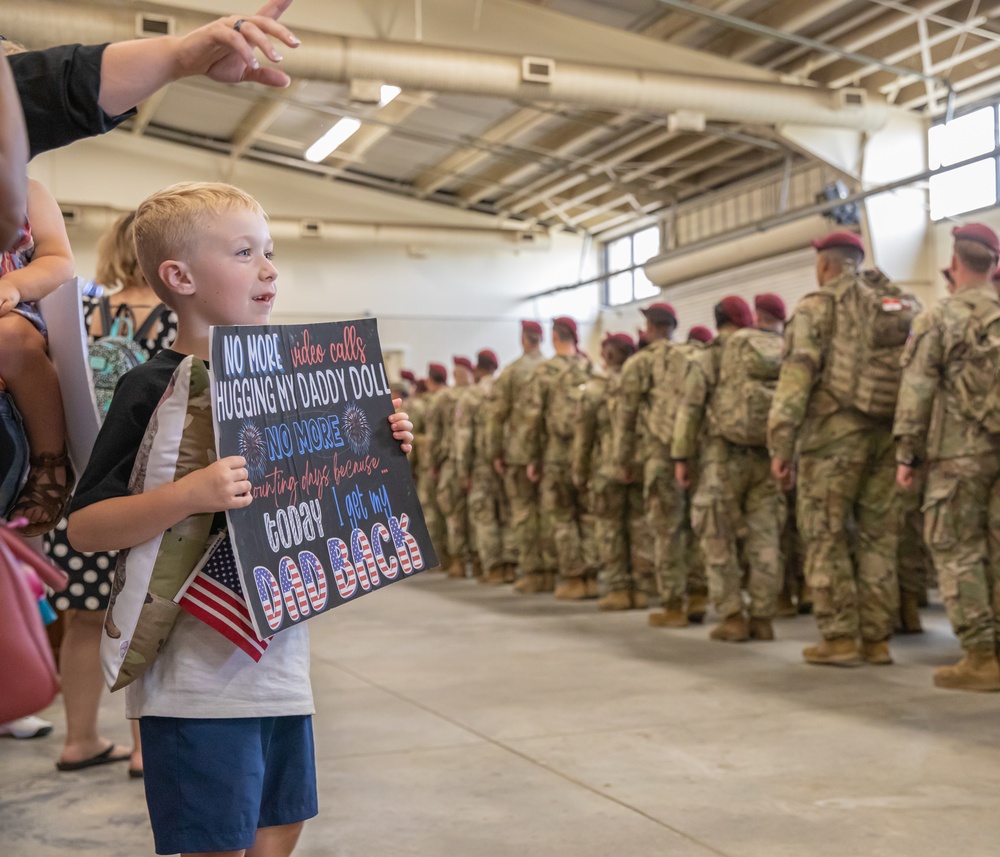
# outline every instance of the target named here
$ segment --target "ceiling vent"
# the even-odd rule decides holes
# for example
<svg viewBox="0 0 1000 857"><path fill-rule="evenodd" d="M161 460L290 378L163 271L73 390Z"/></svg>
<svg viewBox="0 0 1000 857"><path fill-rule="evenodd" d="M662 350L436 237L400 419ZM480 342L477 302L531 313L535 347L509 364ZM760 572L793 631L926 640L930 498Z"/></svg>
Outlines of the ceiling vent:
<svg viewBox="0 0 1000 857"><path fill-rule="evenodd" d="M66 226L68 227L80 224L82 220L82 213L81 208L69 206L60 206L60 210Z"/></svg>
<svg viewBox="0 0 1000 857"><path fill-rule="evenodd" d="M843 88L836 91L840 106L844 108L860 109L866 107L868 102L868 94L866 90L857 88Z"/></svg>
<svg viewBox="0 0 1000 857"><path fill-rule="evenodd" d="M523 231L518 233L518 244L529 245L536 243L540 236L533 232Z"/></svg>
<svg viewBox="0 0 1000 857"><path fill-rule="evenodd" d="M136 28L135 32L137 38L149 38L167 35L173 35L175 30L175 22L173 17L144 12L136 14Z"/></svg>
<svg viewBox="0 0 1000 857"><path fill-rule="evenodd" d="M322 221L316 220L301 220L299 226L299 230L301 238L321 238L323 234L323 225Z"/></svg>
<svg viewBox="0 0 1000 857"><path fill-rule="evenodd" d="M534 83L549 84L553 82L555 71L555 60L550 58L543 58L526 56L522 58L522 81Z"/></svg>

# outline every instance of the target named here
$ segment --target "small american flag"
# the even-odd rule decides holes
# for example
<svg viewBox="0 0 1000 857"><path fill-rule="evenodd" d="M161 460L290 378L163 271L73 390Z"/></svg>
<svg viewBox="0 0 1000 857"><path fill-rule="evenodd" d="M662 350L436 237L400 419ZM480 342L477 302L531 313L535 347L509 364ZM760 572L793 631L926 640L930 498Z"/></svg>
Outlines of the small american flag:
<svg viewBox="0 0 1000 857"><path fill-rule="evenodd" d="M223 531L212 544L196 567L175 599L182 609L217 630L258 663L270 642L258 640L250 620L249 609L244 598L231 542L227 532Z"/></svg>

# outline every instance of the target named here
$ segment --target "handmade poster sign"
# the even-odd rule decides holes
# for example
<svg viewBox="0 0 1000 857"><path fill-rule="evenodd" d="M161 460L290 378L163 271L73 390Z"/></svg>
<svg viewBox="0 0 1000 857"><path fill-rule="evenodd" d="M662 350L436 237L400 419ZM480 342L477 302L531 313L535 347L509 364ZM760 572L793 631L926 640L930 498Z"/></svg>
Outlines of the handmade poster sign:
<svg viewBox="0 0 1000 857"><path fill-rule="evenodd" d="M337 323L212 327L211 366L215 430L219 457L238 455L246 458L254 499L247 508L227 512L238 573L256 634L262 640L295 624L437 564L406 458L393 436L388 419L393 410L375 319Z"/></svg>

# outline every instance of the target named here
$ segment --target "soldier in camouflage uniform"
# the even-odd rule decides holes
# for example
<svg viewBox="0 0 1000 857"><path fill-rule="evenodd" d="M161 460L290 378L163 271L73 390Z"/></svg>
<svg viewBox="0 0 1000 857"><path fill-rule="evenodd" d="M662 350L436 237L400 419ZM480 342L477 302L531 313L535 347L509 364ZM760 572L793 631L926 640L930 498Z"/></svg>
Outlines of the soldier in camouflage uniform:
<svg viewBox="0 0 1000 857"><path fill-rule="evenodd" d="M479 579L481 583L498 584L505 582L505 565L502 540L504 524L504 503L502 479L494 470L486 435L493 387L493 376L498 367L498 359L493 351L483 350L478 353L474 375L475 383L456 409L454 458L457 477L462 490L468 497L469 522L472 544L477 555L482 573Z"/></svg>
<svg viewBox="0 0 1000 857"><path fill-rule="evenodd" d="M646 336L650 344L628 360L623 367L621 383L621 404L614 416L612 449L619 480L628 485L638 480L642 485L647 526L654 537L654 566L664 610L650 614L649 621L653 627L685 627L690 620L700 621L704 617L705 589L691 590L686 611L684 601L690 570L700 565L700 558L688 523L687 498L684 490L676 483L670 453L675 416L693 346L682 346L671 342L677 323L675 311L668 303L656 303L642 311L647 320Z"/></svg>
<svg viewBox="0 0 1000 857"><path fill-rule="evenodd" d="M864 353L862 342L874 335L871 330L837 329L843 306L848 300L859 303L875 293L861 283L856 269L865 255L862 241L853 233L834 233L813 244L817 251L817 281L821 289L800 300L786 331L785 354L770 416L768 439L774 477L786 488L791 485L792 463L798 449L797 518L806 548L806 580L812 590L814 613L823 638L819 645L804 649L803 656L808 663L843 665L892 663L888 645L898 608L896 571L897 535L891 414L899 381L864 386L879 405L888 407L888 420L865 413L845 392L845 377L859 378L850 363ZM854 526L859 537L852 557L849 528ZM891 362L883 370L887 375L894 372ZM862 393L858 382L852 388Z"/></svg>
<svg viewBox="0 0 1000 857"><path fill-rule="evenodd" d="M453 360L454 386L448 388L436 397L428 412L428 446L434 480L437 486L437 503L445 522L450 562L446 569L450 577L465 578L467 561L473 559L469 538L467 496L459 484L453 455L455 415L460 401L472 390L473 364L468 358L456 356Z"/></svg>
<svg viewBox="0 0 1000 857"><path fill-rule="evenodd" d="M692 361L685 380L684 397L676 418L672 451L677 482L684 488L691 484L689 462L701 444L699 484L692 500L692 519L707 570L710 594L722 621L710 634L712 639L733 642L774 639L772 623L782 579L780 535L784 522L784 496L771 476L766 441L767 416L780 365L782 345L780 334L755 329L752 310L742 298L730 295L714 308L719 336ZM749 621L743 604L741 547L748 565Z"/></svg>
<svg viewBox="0 0 1000 857"><path fill-rule="evenodd" d="M589 579L592 567L585 556L581 540L580 519L584 509L572 480L570 455L577 416L584 386L592 373L591 363L577 348L578 333L575 321L567 316L553 319L552 342L556 355L539 365L532 373L525 388L526 443L529 462L526 470L529 480L540 484L541 535L545 569L556 567L560 579L555 591L555 598L574 600L597 596L596 579Z"/></svg>
<svg viewBox="0 0 1000 857"><path fill-rule="evenodd" d="M1000 255L1000 240L990 228L978 223L954 228L955 247L950 270L955 285L953 293L917 318L904 358L904 375L895 419L897 482L905 490L914 490L918 465L927 461L925 537L937 571L941 594L954 630L965 655L956 665L938 668L933 675L937 687L973 691L1000 691L1000 664L997 659L1000 621L1000 392L996 375L1000 358L1000 300L989 278Z"/></svg>
<svg viewBox="0 0 1000 857"><path fill-rule="evenodd" d="M433 363L428 366L427 391L416 401L410 411L414 434L413 455L416 459L417 489L429 536L442 565L450 563L447 556L447 533L444 518L437 503L437 476L434 469L429 437L428 416L434 410L437 400L447 389L447 368L443 364Z"/></svg>
<svg viewBox="0 0 1000 857"><path fill-rule="evenodd" d="M545 360L540 350L542 326L534 321L521 321L521 339L523 354L501 372L494 385L487 429L487 444L494 468L503 480L505 497L510 513L509 524L504 539L505 560L509 563L517 562L522 577L515 585L515 590L524 593L540 591L544 583L540 534L538 486L527 478L528 457L526 439L525 397L524 392L527 381L534 369Z"/></svg>
<svg viewBox="0 0 1000 857"><path fill-rule="evenodd" d="M655 579L653 575L653 541L645 521L641 484L625 485L618 480L611 452L613 414L619 405L621 370L624 363L635 351L634 341L625 333L607 335L602 345L602 355L608 375L592 377L585 387L573 445L572 470L574 484L591 498L594 520L594 551L598 559L599 608L603 610L619 610L648 607L650 594L655 594Z"/></svg>

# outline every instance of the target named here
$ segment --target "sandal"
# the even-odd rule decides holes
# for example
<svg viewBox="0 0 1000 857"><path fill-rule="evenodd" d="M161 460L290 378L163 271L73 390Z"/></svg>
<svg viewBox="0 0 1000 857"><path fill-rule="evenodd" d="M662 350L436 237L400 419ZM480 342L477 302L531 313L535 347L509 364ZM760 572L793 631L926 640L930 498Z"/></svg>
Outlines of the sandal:
<svg viewBox="0 0 1000 857"><path fill-rule="evenodd" d="M42 535L55 527L67 509L73 486L73 470L68 456L64 450L61 454L42 454L31 457L29 474L10 516L11 520L20 517L28 517L27 513L34 509L42 509L43 517L37 521L32 521L17 529L18 534L28 538ZM63 468L65 474L64 481L58 477L58 468Z"/></svg>

